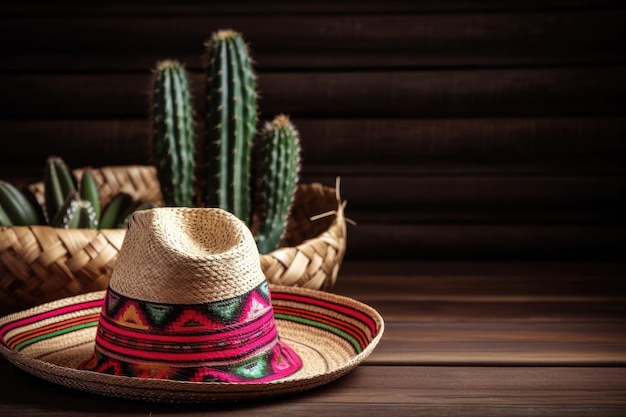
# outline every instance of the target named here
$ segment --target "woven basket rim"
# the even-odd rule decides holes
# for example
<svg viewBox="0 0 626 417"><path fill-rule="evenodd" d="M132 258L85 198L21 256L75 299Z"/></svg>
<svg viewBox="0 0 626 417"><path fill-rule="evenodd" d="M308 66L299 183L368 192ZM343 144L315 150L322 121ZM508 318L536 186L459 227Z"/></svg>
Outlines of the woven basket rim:
<svg viewBox="0 0 626 417"><path fill-rule="evenodd" d="M304 240L298 244L290 246L281 246L266 254L262 254L261 256L270 255L274 252L283 249L296 248L302 248L322 239L322 236L330 230L341 226L342 222L345 224L344 210L342 200L341 200L337 189L318 182L314 182L308 183L299 184L299 187L308 187L321 186L324 191L331 192L335 195L337 207L336 208L325 213L318 213L322 215L326 214L334 217L332 221L327 228L316 236ZM317 221L313 220L309 219L309 221Z"/></svg>
<svg viewBox="0 0 626 417"><path fill-rule="evenodd" d="M120 249L126 232L126 228L100 229L72 229L56 228L49 225L0 226L0 235L5 238L5 249L0 250L4 260L15 259L11 264L2 263L4 268L0 278L0 300L6 300L8 308L30 307L37 300L44 302L63 296L80 294L87 290L98 290L104 283L104 278L114 266L115 260L114 256ZM346 229L344 206L339 194L339 188L326 185L319 182L299 183L298 190L305 193L302 198L320 199L314 210L325 211L328 216L311 222L324 222L318 225L304 223L308 216L315 218L323 214L302 210L302 205L299 212L293 216L294 225L293 234L277 248L267 253L258 253L269 283L328 290L333 286L345 253ZM104 172L113 187L108 190L114 192L117 186L125 186L124 178L136 182L137 192L144 192L144 187L151 187L150 194L141 195L153 195L155 168L147 165L122 165L93 168ZM3 251L10 251L5 258ZM33 188L41 184L32 183ZM127 175L125 169L131 170Z"/></svg>

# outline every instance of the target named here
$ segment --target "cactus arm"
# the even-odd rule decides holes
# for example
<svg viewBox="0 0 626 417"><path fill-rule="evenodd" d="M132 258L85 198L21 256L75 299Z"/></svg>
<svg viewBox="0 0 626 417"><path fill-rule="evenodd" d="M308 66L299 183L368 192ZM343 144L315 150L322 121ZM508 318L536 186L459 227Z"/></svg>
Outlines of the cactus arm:
<svg viewBox="0 0 626 417"><path fill-rule="evenodd" d="M216 32L207 44L209 60L207 67L208 86L207 97L208 112L207 119L207 138L204 158L207 164L205 195L205 205L213 207L219 207L231 212L245 222L250 224L251 204L250 200L251 164L251 151L255 133L256 119L256 92L255 81L247 49L239 33L228 30Z"/></svg>
<svg viewBox="0 0 626 417"><path fill-rule="evenodd" d="M260 236L265 236L264 245L261 245L261 250L268 252L272 250L278 243L283 232L283 227L281 215L283 208L283 200L289 195L285 193L284 175L285 157L285 149L284 145L285 139L285 132L277 127L274 132L275 140L275 145L271 147L272 158L274 158L271 164L272 171L269 175L267 183L265 186L265 197L268 201L265 216L266 221L263 234Z"/></svg>
<svg viewBox="0 0 626 417"><path fill-rule="evenodd" d="M182 168L182 161L181 148L182 144L181 137L184 131L184 127L181 122L183 108L182 95L180 90L181 86L174 68L169 68L170 84L170 96L172 112L171 115L171 124L168 125L168 129L171 133L170 138L172 148L176 153L175 157L177 166ZM180 206L183 193L183 179L184 175L181 169L176 169L176 175L177 179L173 187L173 193L175 205Z"/></svg>
<svg viewBox="0 0 626 417"><path fill-rule="evenodd" d="M165 110L164 105L166 92L163 81L166 75L164 71L159 71L157 67L154 77L153 86L152 106L151 110L153 134L152 145L152 156L157 169L157 174L165 201L168 201L169 195L165 197L168 192L166 181L163 177L163 170L166 169L166 163L162 160L161 156L167 153L166 149L165 132Z"/></svg>
<svg viewBox="0 0 626 417"><path fill-rule="evenodd" d="M96 219L96 224L99 221L101 213L101 206L98 186L93 174L90 170L85 170L81 178L80 189L80 196L81 198L90 202L92 206L95 213Z"/></svg>
<svg viewBox="0 0 626 417"><path fill-rule="evenodd" d="M46 161L46 165L44 175L45 199L47 216L49 220L53 219L60 208L65 202L67 195L72 191L77 190L77 181L70 169L61 157L51 156Z"/></svg>
<svg viewBox="0 0 626 417"><path fill-rule="evenodd" d="M230 120L229 139L233 145L230 149L231 155L228 155L233 164L229 167L228 181L231 187L232 197L227 203L227 210L231 212L243 220L247 221L246 202L248 190L244 182L249 178L243 178L245 160L243 160L245 149L246 140L244 128L243 111L243 104L244 96L238 52L235 47L234 40L231 38L226 41L231 68L231 77L227 80L230 84L230 108L232 112Z"/></svg>
<svg viewBox="0 0 626 417"><path fill-rule="evenodd" d="M171 206L190 206L193 202L193 193L195 146L195 135L193 119L193 107L189 80L184 66L176 61L167 60L159 63L156 68L153 83L153 104L151 110L153 125L153 157L157 170L157 174L164 198L165 204Z"/></svg>
<svg viewBox="0 0 626 417"><path fill-rule="evenodd" d="M81 198L79 194L76 190L71 190L63 205L57 213L52 221L51 226L58 228L73 229L78 228L97 229L97 224L95 212L90 202Z"/></svg>
<svg viewBox="0 0 626 417"><path fill-rule="evenodd" d="M171 205L177 205L177 201L179 197L180 173L179 169L180 163L177 147L176 122L175 117L176 113L175 108L175 102L176 86L175 86L172 67L165 69L166 76L164 85L166 93L165 98L165 129L166 133L165 140L167 144L167 155L171 160L171 173L172 177L169 191L172 201Z"/></svg>
<svg viewBox="0 0 626 417"><path fill-rule="evenodd" d="M283 187L280 196L282 201L280 210L284 217L282 222L286 223L287 219L296 191L299 178L300 168L300 145L299 134L291 122L283 136L284 158L284 166L283 170L284 174L283 183Z"/></svg>
<svg viewBox="0 0 626 417"><path fill-rule="evenodd" d="M180 205L185 206L189 206L193 204L194 186L195 156L195 134L193 100L189 79L184 71L184 67L180 69L183 71L178 71L174 74L177 93L177 120L178 138L177 145L181 167L185 168L181 170L180 189L181 193L180 198Z"/></svg>
<svg viewBox="0 0 626 417"><path fill-rule="evenodd" d="M229 119L228 104L229 84L224 81L228 79L227 48L226 43L213 41L208 44L209 50L209 60L207 85L208 89L207 100L208 111L207 116L207 141L205 151L205 162L207 167L206 190L206 206L215 207L225 208L228 197L228 177L227 173L228 161L228 151L229 145L227 136Z"/></svg>
<svg viewBox="0 0 626 417"><path fill-rule="evenodd" d="M64 203L65 197L62 190L61 184L59 179L58 170L56 165L50 157L46 163L44 175L44 188L46 211L49 222L54 218L58 211Z"/></svg>
<svg viewBox="0 0 626 417"><path fill-rule="evenodd" d="M0 226L13 226L13 224L10 218L6 212L3 208L1 204L0 205Z"/></svg>
<svg viewBox="0 0 626 417"><path fill-rule="evenodd" d="M241 107L242 119L241 123L242 135L240 139L241 143L240 147L242 155L238 160L240 166L238 173L235 174L235 178L239 178L240 184L234 187L240 191L239 204L239 208L234 210L240 213L240 217L249 223L251 221L250 217L251 207L251 187L250 187L252 175L251 169L252 163L251 158L253 142L256 134L257 108L256 82L247 48L241 36L237 36L231 40L236 47L236 51L235 56L237 60L242 101Z"/></svg>
<svg viewBox="0 0 626 417"><path fill-rule="evenodd" d="M37 199L37 198L27 185L20 188L21 192L28 201L34 212L38 222L34 224L43 225L48 224L43 208Z"/></svg>
<svg viewBox="0 0 626 417"><path fill-rule="evenodd" d="M163 81L162 88L164 93L161 105L163 109L162 127L163 135L162 142L161 167L169 170L169 179L167 176L159 180L167 196L166 205L175 205L176 197L176 188L175 184L178 184L180 180L178 170L175 168L179 165L178 156L175 150L176 149L174 129L174 122L172 119L173 112L172 83L171 72L169 68L165 68L163 72ZM163 177L163 170L161 170L162 174Z"/></svg>
<svg viewBox="0 0 626 417"><path fill-rule="evenodd" d="M118 193L111 201L104 210L101 217L98 227L101 229L109 229L116 228L120 221L119 220L123 214L133 203L133 199L129 194L123 193Z"/></svg>
<svg viewBox="0 0 626 417"><path fill-rule="evenodd" d="M81 199L79 203L79 215L77 220L73 225L70 221L69 227L74 228L97 229L97 223L94 210L90 202L85 200Z"/></svg>
<svg viewBox="0 0 626 417"><path fill-rule="evenodd" d="M262 138L264 156L262 156L264 165L260 170L259 180L260 180L259 190L263 193L258 196L258 204L260 212L258 217L262 219L274 219L276 215L277 199L279 196L277 190L279 186L278 171L279 173L279 142L279 131L267 123L264 138ZM260 236L264 239L267 233L267 225ZM268 250L265 247L261 246L264 250Z"/></svg>
<svg viewBox="0 0 626 417"><path fill-rule="evenodd" d="M0 204L6 216L5 223L8 217L11 224L16 226L25 225L34 225L39 224L39 218L35 209L21 191L11 184L4 181L0 181Z"/></svg>
<svg viewBox="0 0 626 417"><path fill-rule="evenodd" d="M78 186L77 181L71 170L62 158L57 157L53 159L54 164L56 165L62 192L65 198L71 191L76 190Z"/></svg>
<svg viewBox="0 0 626 417"><path fill-rule="evenodd" d="M258 248L261 253L267 253L276 248L283 236L293 198L296 190L300 166L300 158L299 137L297 131L287 116L279 115L271 123L267 123L262 130L254 153L255 161L255 171L257 178L254 203L254 217L255 223L253 229Z"/></svg>
<svg viewBox="0 0 626 417"><path fill-rule="evenodd" d="M286 201L290 201L289 178L286 171L288 166L287 155L287 146L288 148L287 137L288 133L280 128L279 130L279 153L277 167L278 165L275 190L276 196L276 210L274 222L271 226L272 231L276 231L279 227L277 223L282 220L280 217L287 207Z"/></svg>

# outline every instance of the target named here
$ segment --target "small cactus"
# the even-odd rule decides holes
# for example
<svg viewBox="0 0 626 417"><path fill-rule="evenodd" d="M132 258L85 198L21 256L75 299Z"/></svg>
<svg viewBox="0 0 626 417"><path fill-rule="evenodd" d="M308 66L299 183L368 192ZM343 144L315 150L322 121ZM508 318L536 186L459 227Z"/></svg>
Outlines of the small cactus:
<svg viewBox="0 0 626 417"><path fill-rule="evenodd" d="M270 123L266 123L260 134L254 150L256 184L255 185L254 212L254 231L258 248L261 253L268 253L277 247L283 235L297 186L300 167L300 144L298 132L287 115L279 115Z"/></svg>
<svg viewBox="0 0 626 417"><path fill-rule="evenodd" d="M120 193L116 194L103 211L98 225L99 229L108 229L117 228L123 219L124 215L134 203L132 196L121 191Z"/></svg>
<svg viewBox="0 0 626 417"><path fill-rule="evenodd" d="M55 156L52 156L47 159L45 168L44 177L46 212L48 221L52 222L58 212L65 202L70 192L77 190L77 181L72 172L63 159Z"/></svg>
<svg viewBox="0 0 626 417"><path fill-rule="evenodd" d="M45 221L41 208L37 202L30 199L28 195L8 182L0 181L0 226L24 226L36 224L43 224Z"/></svg>
<svg viewBox="0 0 626 417"><path fill-rule="evenodd" d="M81 178L79 190L79 194L81 198L90 202L94 210L96 217L99 222L101 211L101 205L98 186L92 171L89 167L83 173Z"/></svg>
<svg viewBox="0 0 626 417"><path fill-rule="evenodd" d="M175 60L166 60L159 63L156 68L153 81L153 101L151 110L153 127L153 157L162 191L164 202L166 206L189 206L193 205L194 181L194 163L195 145L194 118L189 79L184 66Z"/></svg>
<svg viewBox="0 0 626 417"><path fill-rule="evenodd" d="M207 134L203 156L206 166L204 200L205 206L222 208L232 213L249 225L251 208L251 153L256 130L257 111L256 104L256 83L247 46L239 33L231 30L220 30L212 35L206 46L208 54L207 71Z"/></svg>
<svg viewBox="0 0 626 417"><path fill-rule="evenodd" d="M70 229L79 228L96 229L98 225L98 222L94 208L90 202L80 197L79 193L75 190L71 190L68 195L63 205L58 211L52 221L51 226L58 228L63 228Z"/></svg>

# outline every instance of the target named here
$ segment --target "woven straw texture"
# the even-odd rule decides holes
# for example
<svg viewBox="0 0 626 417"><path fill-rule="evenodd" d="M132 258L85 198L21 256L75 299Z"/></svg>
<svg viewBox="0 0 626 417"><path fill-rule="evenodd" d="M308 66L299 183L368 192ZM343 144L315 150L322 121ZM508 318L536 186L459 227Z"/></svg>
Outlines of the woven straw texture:
<svg viewBox="0 0 626 417"><path fill-rule="evenodd" d="M128 166L118 166L98 168L91 170L98 185L100 196L102 206L106 206L116 194L123 192L128 194L137 200L157 202L162 201L162 196L159 185L155 168L151 166L135 165ZM29 186L36 196L40 203L44 203L44 186L42 181ZM73 171L79 181L82 176L83 169L78 169Z"/></svg>
<svg viewBox="0 0 626 417"><path fill-rule="evenodd" d="M346 250L346 225L342 203L336 189L316 183L300 185L296 193L284 240L278 249L268 254L261 255L261 268L270 283L280 285L302 287L314 289L329 290L335 283ZM310 218L324 213L329 214L314 221Z"/></svg>
<svg viewBox="0 0 626 417"><path fill-rule="evenodd" d="M238 296L251 291L266 280L259 267L257 247L250 231L236 216L221 209L160 208L155 210L140 212L131 219L124 243L124 250L119 254L117 265L110 281L110 288L128 297L145 301L164 302L171 304L193 304L213 302Z"/></svg>
<svg viewBox="0 0 626 417"><path fill-rule="evenodd" d="M92 230L84 229L63 229L46 226L16 226L0 228L0 313L12 311L65 297L106 288L125 235L125 229ZM125 192L137 199L145 201L158 201L162 200L155 168L148 166L133 166L94 168L93 173L100 190L101 201L105 206L118 192ZM29 186L39 201L43 203L43 183L39 182ZM82 174L82 170L73 171L79 179Z"/></svg>
<svg viewBox="0 0 626 417"><path fill-rule="evenodd" d="M61 298L106 288L125 235L126 229L95 230L77 229L69 230L52 228L47 226L0 227L0 314L18 310ZM334 284L345 252L346 238L346 225L341 201L334 188L315 183L299 185L282 247L268 254L261 255L261 267L269 283L327 290ZM163 201L154 167L134 165L94 169L94 175L100 189L102 204L106 205L116 193L126 192L136 199L146 201ZM37 183L30 186L39 200L43 203L43 183ZM311 217L325 213L330 215L311 221ZM76 175L80 178L82 170L75 170Z"/></svg>

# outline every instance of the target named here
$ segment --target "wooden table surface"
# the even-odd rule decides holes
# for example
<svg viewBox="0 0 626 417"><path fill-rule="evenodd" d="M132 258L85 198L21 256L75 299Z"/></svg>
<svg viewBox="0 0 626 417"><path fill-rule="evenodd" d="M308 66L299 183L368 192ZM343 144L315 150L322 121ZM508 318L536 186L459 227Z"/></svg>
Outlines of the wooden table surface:
<svg viewBox="0 0 626 417"><path fill-rule="evenodd" d="M183 405L155 404L116 400L71 390L34 378L1 360L0 416L170 416L177 415L298 416L310 415L399 416L429 415L500 416L625 416L626 409L626 264L550 263L428 263L420 262L386 263L346 262L342 268L338 283L332 291L356 298L375 307L386 320L386 332L379 346L363 364L347 375L325 386L304 393L258 402L242 402L222 404Z"/></svg>

